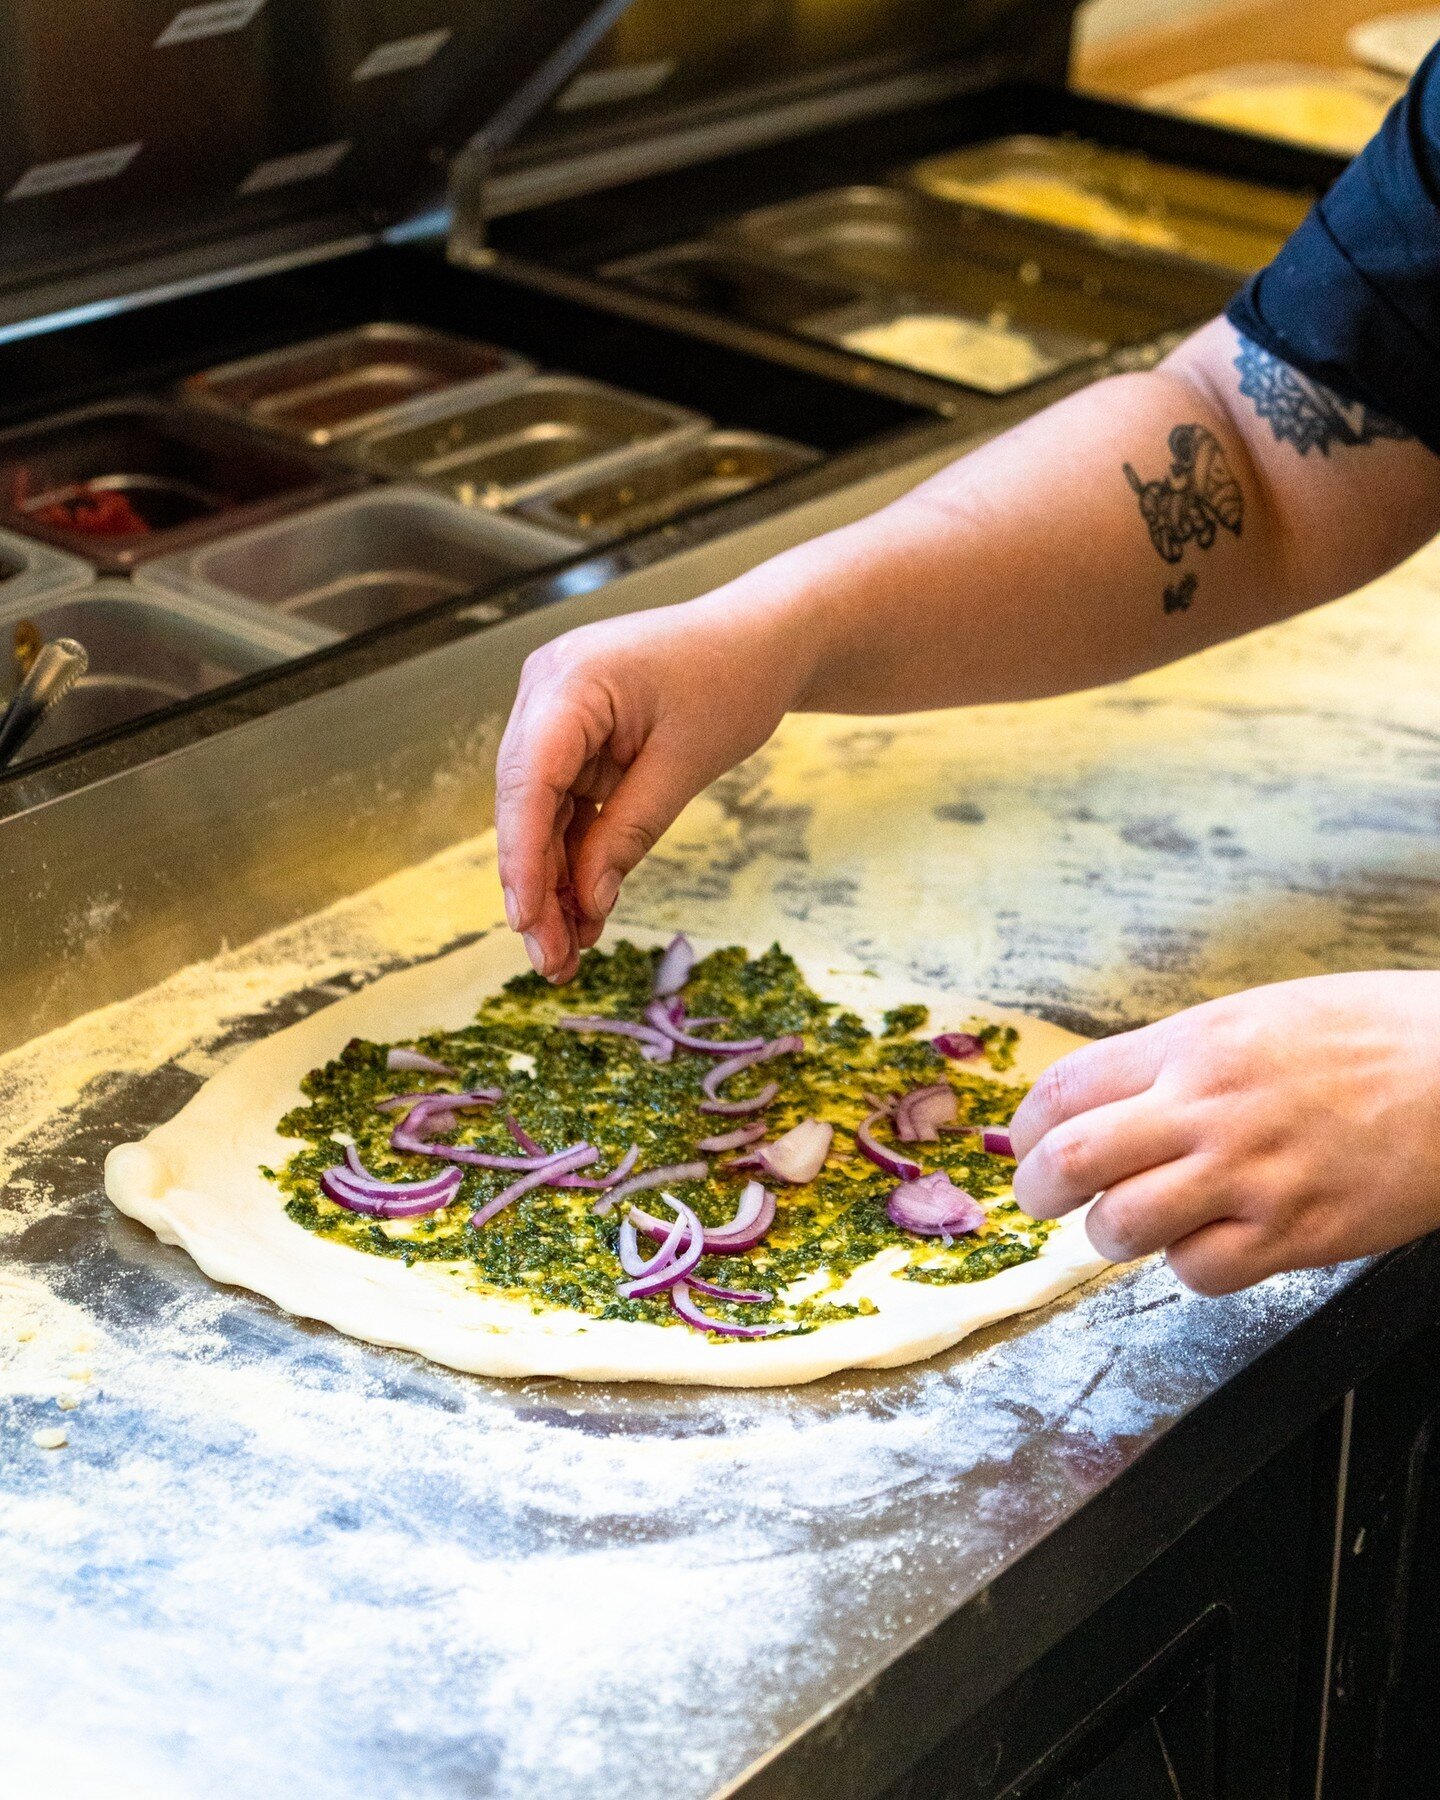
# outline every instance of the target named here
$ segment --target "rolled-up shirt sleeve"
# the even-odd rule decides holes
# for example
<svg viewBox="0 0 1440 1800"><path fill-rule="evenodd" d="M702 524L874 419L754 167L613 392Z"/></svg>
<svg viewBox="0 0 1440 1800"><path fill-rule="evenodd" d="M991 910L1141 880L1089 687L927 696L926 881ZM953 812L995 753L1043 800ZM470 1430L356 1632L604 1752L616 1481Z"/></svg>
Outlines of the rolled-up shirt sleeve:
<svg viewBox="0 0 1440 1800"><path fill-rule="evenodd" d="M1239 332L1349 400L1366 404L1403 426L1434 451L1440 452L1440 48L1437 44L1370 143L1315 206L1270 264L1253 276L1228 307L1226 316Z"/></svg>

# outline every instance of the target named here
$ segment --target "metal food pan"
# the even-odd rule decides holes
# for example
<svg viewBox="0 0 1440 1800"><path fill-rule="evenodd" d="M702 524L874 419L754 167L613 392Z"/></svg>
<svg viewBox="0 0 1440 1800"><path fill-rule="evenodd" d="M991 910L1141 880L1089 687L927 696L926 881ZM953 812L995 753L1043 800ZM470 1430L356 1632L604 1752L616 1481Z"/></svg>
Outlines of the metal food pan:
<svg viewBox="0 0 1440 1800"><path fill-rule="evenodd" d="M443 601L493 586L510 577L564 560L578 548L574 534L562 537L522 520L471 512L427 491L393 487L367 491L153 564L146 570L153 580L202 598L217 609L239 602L343 636L396 620Z"/></svg>
<svg viewBox="0 0 1440 1800"><path fill-rule="evenodd" d="M95 579L95 567L81 559L11 533L0 531L0 605L31 600L42 595L87 584Z"/></svg>
<svg viewBox="0 0 1440 1800"><path fill-rule="evenodd" d="M482 392L497 381L518 379L532 372L532 365L519 355L489 344L419 325L377 322L278 349L190 376L179 388L182 399L324 446L413 413L414 405L443 391L451 398Z"/></svg>
<svg viewBox="0 0 1440 1800"><path fill-rule="evenodd" d="M1174 267L1153 258L1119 255L1033 223L977 212L968 220L957 219L955 208L916 191L875 185L830 190L746 214L723 229L736 240L825 278L835 278L983 321L999 316L1022 330L1043 329L1097 346L1100 353L1122 344L1149 340L1209 315L1218 301L1209 283L1185 281Z"/></svg>
<svg viewBox="0 0 1440 1800"><path fill-rule="evenodd" d="M0 524L83 557L104 571L119 573L148 558L358 485L359 477L300 447L286 446L248 428L183 407L137 399L97 405L37 424L0 432Z"/></svg>
<svg viewBox="0 0 1440 1800"><path fill-rule="evenodd" d="M1122 150L1076 138L1020 134L965 147L925 159L904 171L904 179L930 196L953 204L1030 219L1096 243L1121 244L1246 275L1268 263L1307 213L1313 196L1153 159L1137 151Z"/></svg>
<svg viewBox="0 0 1440 1800"><path fill-rule="evenodd" d="M806 320L833 312L860 299L860 291L852 285L815 279L801 271L749 254L705 243L673 246L659 252L625 259L601 269L599 274L660 297L771 328L804 331Z"/></svg>
<svg viewBox="0 0 1440 1800"><path fill-rule="evenodd" d="M520 509L525 518L593 545L652 529L779 479L821 460L817 452L787 440L741 431L719 431L656 456L632 462L627 468L555 492Z"/></svg>
<svg viewBox="0 0 1440 1800"><path fill-rule="evenodd" d="M56 705L24 748L22 762L143 717L257 671L307 653L335 636L241 610L219 610L193 597L163 592L145 582L106 578L64 592L11 599L0 586L0 691L8 701L19 677L14 652L16 627L27 622L45 639L68 637L78 640L88 652L89 668L74 690Z"/></svg>
<svg viewBox="0 0 1440 1800"><path fill-rule="evenodd" d="M422 423L364 438L359 454L381 473L413 479L470 507L495 510L513 507L568 483L583 470L599 475L642 449L655 450L702 436L711 422L687 409L595 382L559 375L535 377L505 392L457 409L439 407Z"/></svg>

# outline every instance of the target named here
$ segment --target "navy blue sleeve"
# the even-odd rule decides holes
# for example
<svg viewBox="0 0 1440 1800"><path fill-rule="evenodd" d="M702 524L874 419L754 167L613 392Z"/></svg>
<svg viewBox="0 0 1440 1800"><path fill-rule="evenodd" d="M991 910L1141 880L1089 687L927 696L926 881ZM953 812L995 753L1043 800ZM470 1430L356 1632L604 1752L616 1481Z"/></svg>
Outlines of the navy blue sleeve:
<svg viewBox="0 0 1440 1800"><path fill-rule="evenodd" d="M1238 331L1349 401L1363 403L1405 427L1432 450L1440 452L1440 48L1436 45L1376 135L1310 213L1271 263L1253 277L1230 304L1226 316Z"/></svg>

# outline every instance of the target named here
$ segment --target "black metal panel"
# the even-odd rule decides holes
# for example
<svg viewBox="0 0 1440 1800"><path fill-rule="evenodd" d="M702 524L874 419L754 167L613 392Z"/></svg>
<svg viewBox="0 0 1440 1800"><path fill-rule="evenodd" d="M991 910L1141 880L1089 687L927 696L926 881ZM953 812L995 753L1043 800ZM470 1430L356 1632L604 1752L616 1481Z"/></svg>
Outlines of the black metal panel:
<svg viewBox="0 0 1440 1800"><path fill-rule="evenodd" d="M191 6L180 0L16 0L0 9L0 292L11 295L7 316L28 318L43 310L43 284L91 271L95 297L128 291L127 267L153 255L190 249L197 267L234 264L237 243L306 219L333 234L373 229L404 216L443 191L446 162L599 9L598 0L549 0L540 8L506 0L232 0Z"/></svg>

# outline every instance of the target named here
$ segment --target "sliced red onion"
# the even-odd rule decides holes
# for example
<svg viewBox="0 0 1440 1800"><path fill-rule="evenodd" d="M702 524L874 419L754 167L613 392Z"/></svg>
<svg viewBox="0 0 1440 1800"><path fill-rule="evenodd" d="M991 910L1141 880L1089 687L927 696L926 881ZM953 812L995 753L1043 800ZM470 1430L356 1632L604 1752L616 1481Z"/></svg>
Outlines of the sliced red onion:
<svg viewBox="0 0 1440 1800"><path fill-rule="evenodd" d="M534 1188L551 1183L555 1177L573 1173L595 1161L600 1153L591 1146L581 1145L560 1153L538 1168L530 1171L484 1204L472 1214L470 1221L472 1227L479 1229L502 1210Z"/></svg>
<svg viewBox="0 0 1440 1800"><path fill-rule="evenodd" d="M903 1096L896 1105L894 1115L896 1135L902 1142L937 1141L942 1127L954 1123L958 1114L958 1103L953 1090L945 1083L937 1083L912 1090Z"/></svg>
<svg viewBox="0 0 1440 1800"><path fill-rule="evenodd" d="M687 1241L688 1229L683 1218L679 1214L662 1234L660 1245L654 1256L648 1259L641 1254L636 1226L632 1214L621 1222L617 1243L617 1254L623 1270L627 1276L637 1277L662 1270L672 1262L682 1242Z"/></svg>
<svg viewBox="0 0 1440 1800"><path fill-rule="evenodd" d="M611 1189L593 1209L596 1216L603 1216L609 1212L616 1202L634 1193L657 1187L705 1178L709 1175L708 1165L702 1161L688 1164L664 1166L631 1176Z"/></svg>
<svg viewBox="0 0 1440 1800"><path fill-rule="evenodd" d="M728 1056L764 1048L765 1039L758 1037L740 1040L718 1041L698 1037L684 1030L674 1022L663 1002L653 1000L645 1009L646 1020L660 1033L667 1037L678 1047L699 1053Z"/></svg>
<svg viewBox="0 0 1440 1800"><path fill-rule="evenodd" d="M499 1102L504 1097L500 1089L475 1089L454 1093L443 1090L420 1090L387 1097L376 1102L377 1110L392 1111L415 1108L422 1105L428 1109L442 1105L448 1110L467 1110Z"/></svg>
<svg viewBox="0 0 1440 1800"><path fill-rule="evenodd" d="M459 1191L463 1178L459 1169L451 1169L415 1182L390 1182L375 1176L363 1165L353 1145L345 1150L344 1163L322 1172L321 1187L330 1199L350 1210L374 1216L397 1218L413 1216L437 1210L453 1201Z"/></svg>
<svg viewBox="0 0 1440 1800"><path fill-rule="evenodd" d="M743 1147L764 1137L767 1128L764 1123L758 1121L752 1124L739 1126L729 1131L700 1140L696 1148L707 1153L716 1153Z"/></svg>
<svg viewBox="0 0 1440 1800"><path fill-rule="evenodd" d="M767 1303L773 1299L773 1294L767 1291L755 1290L728 1289L698 1278L692 1274L687 1278L687 1284L693 1292L723 1301L739 1304L756 1304Z"/></svg>
<svg viewBox="0 0 1440 1800"><path fill-rule="evenodd" d="M676 1222L657 1255L636 1278L619 1285L618 1292L625 1298L642 1298L666 1290L685 1278L705 1253L704 1231L698 1216L688 1206L667 1196L677 1212ZM633 1252L633 1259L638 1259L638 1240L634 1240L634 1223L627 1219L626 1224L631 1229L626 1252Z"/></svg>
<svg viewBox="0 0 1440 1800"><path fill-rule="evenodd" d="M505 1124L511 1135L522 1150L531 1155L544 1155L548 1154L538 1142L523 1128L513 1114L506 1117Z"/></svg>
<svg viewBox="0 0 1440 1800"><path fill-rule="evenodd" d="M794 1185L801 1185L813 1180L823 1166L833 1139L833 1125L812 1118L801 1122L771 1144L763 1145L749 1156L732 1161L728 1166L735 1170L757 1168Z"/></svg>
<svg viewBox="0 0 1440 1800"><path fill-rule="evenodd" d="M921 1176L921 1165L887 1148L874 1138L870 1129L877 1121L886 1116L885 1110L872 1111L856 1130L856 1143L861 1153L887 1173L907 1182Z"/></svg>
<svg viewBox="0 0 1440 1800"><path fill-rule="evenodd" d="M887 1214L892 1222L903 1229L920 1235L947 1237L973 1231L985 1222L985 1211L972 1196L955 1186L946 1172L936 1171L919 1178L905 1181L888 1197Z"/></svg>
<svg viewBox="0 0 1440 1800"><path fill-rule="evenodd" d="M743 1192L734 1218L721 1227L705 1227L705 1249L707 1254L738 1254L753 1248L763 1239L773 1224L777 1209L775 1197L758 1182L750 1182ZM656 1241L663 1241L670 1228L668 1223L638 1208L632 1208L630 1215L637 1228Z"/></svg>
<svg viewBox="0 0 1440 1800"><path fill-rule="evenodd" d="M453 1077L457 1072L454 1068L418 1051L403 1047L392 1047L387 1051L386 1068L392 1071L414 1071Z"/></svg>
<svg viewBox="0 0 1440 1800"><path fill-rule="evenodd" d="M648 1025L597 1017L571 1017L561 1017L557 1023L561 1028L580 1033L607 1033L635 1039L641 1046L642 1054L647 1060L666 1061L673 1055L674 1041L672 1034L661 1032Z"/></svg>
<svg viewBox="0 0 1440 1800"><path fill-rule="evenodd" d="M396 1219L418 1216L437 1211L453 1202L460 1190L459 1179L431 1194L407 1198L376 1196L369 1188L351 1178L347 1180L343 1170L336 1168L322 1172L320 1186L327 1197L348 1210L369 1216Z"/></svg>
<svg viewBox="0 0 1440 1800"><path fill-rule="evenodd" d="M615 1168L606 1175L598 1178L571 1176L562 1177L555 1185L566 1188L603 1192L619 1183L631 1170L638 1159L638 1147L632 1144Z"/></svg>
<svg viewBox="0 0 1440 1800"><path fill-rule="evenodd" d="M684 934L679 934L672 941L664 953L656 970L652 991L656 999L663 999L679 993L689 980L696 959L694 950Z"/></svg>
<svg viewBox="0 0 1440 1800"><path fill-rule="evenodd" d="M981 1147L986 1153L1014 1159L1016 1155L1010 1133L1008 1129L984 1127L980 1129Z"/></svg>
<svg viewBox="0 0 1440 1800"><path fill-rule="evenodd" d="M707 1097L699 1106L703 1112L736 1116L760 1110L771 1102L779 1092L779 1083L771 1082L756 1095L744 1101L727 1101L719 1098L719 1089L731 1076L780 1055L799 1052L804 1049L803 1039L794 1034L786 1034L758 1048L736 1054L711 1068L702 1080L701 1086Z"/></svg>
<svg viewBox="0 0 1440 1800"><path fill-rule="evenodd" d="M455 1112L493 1104L501 1098L499 1091L478 1089L459 1094L427 1093L418 1097L392 1132L391 1148L407 1154L434 1156L456 1161L471 1161L471 1155L460 1155L431 1143L429 1134L455 1128Z"/></svg>
<svg viewBox="0 0 1440 1800"><path fill-rule="evenodd" d="M931 1040L934 1049L948 1059L966 1061L975 1059L984 1054L984 1042L974 1033L951 1031L939 1034Z"/></svg>
<svg viewBox="0 0 1440 1800"><path fill-rule="evenodd" d="M779 1328L772 1325L741 1325L712 1318L695 1305L688 1283L682 1280L669 1289L671 1302L678 1315L695 1329L726 1336L747 1339L763 1338L774 1334Z"/></svg>

